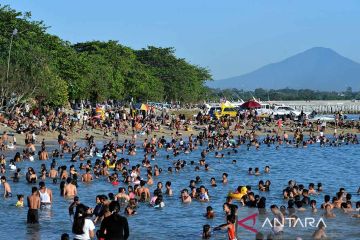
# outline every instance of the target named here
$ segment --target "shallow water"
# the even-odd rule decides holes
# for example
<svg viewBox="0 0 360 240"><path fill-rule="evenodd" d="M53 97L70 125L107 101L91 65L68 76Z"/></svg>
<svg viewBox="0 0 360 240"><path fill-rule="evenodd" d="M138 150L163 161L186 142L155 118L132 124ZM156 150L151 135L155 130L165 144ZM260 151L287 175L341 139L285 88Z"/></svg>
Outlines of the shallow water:
<svg viewBox="0 0 360 240"><path fill-rule="evenodd" d="M215 153L210 153L207 159L211 169L207 172L202 169L196 173L193 166L188 165L179 173L170 174L166 172L167 167L171 165L165 158L167 152L161 151L159 157L151 164L157 164L165 170L160 176L154 178L154 185L150 189L152 193L158 181L171 181L174 193L174 197L165 197L165 209L153 209L144 204L139 207L137 215L128 217L131 239L201 239L202 225L207 224L215 226L225 222L222 206L228 191L235 189L239 185L251 185L255 193L267 198L267 209L271 204L288 205L281 198L282 189L286 187L288 180L293 179L307 187L310 182L322 182L324 190L319 196L311 197L316 200L319 207L325 194L335 195L340 187L345 187L347 192L353 193L353 202L360 200L360 196L356 192L360 184L358 170L360 166L360 159L359 145L345 145L337 148L327 147L321 148L317 144L306 149L288 148L284 146L277 151L274 146L268 147L262 145L260 151L251 148L248 152L244 146L240 147L239 152L219 160L213 157ZM10 182L14 196L10 199L0 199L0 238L27 239L59 239L62 233L71 233L71 223L68 216L68 207L71 202L59 196L59 184L54 185L47 179L47 186L54 191L54 202L52 211L41 211L40 216L40 226L27 226L26 222L27 208L19 209L15 207L16 200L16 194L30 195L31 186L22 178L19 183ZM360 219L356 219L340 212L336 212L336 219L325 219L327 235L332 239L360 239ZM78 191L81 202L91 207L95 207L95 196L99 194L116 193L119 186L115 187L110 184L104 179L99 179L90 184L79 183ZM182 204L179 198L180 190L188 186L191 179L197 176L201 176L202 184L208 188L211 199L209 203L201 203L194 201L190 204ZM296 235L305 239L309 239L316 228L291 228L285 227L284 239L295 239ZM262 171L267 164L271 167L271 173L258 176L247 175L247 168L259 167ZM257 191L258 180L271 180L271 191L266 193ZM238 237L242 239L255 239L255 234L239 226L238 231ZM26 161L17 165L23 170L32 165L37 171L43 161L30 162ZM239 220L257 212L257 209L239 208ZM203 216L208 205L212 206L215 211L215 219L207 220ZM200 150L187 155L180 155L181 159L198 161L200 157ZM261 228L265 217L259 217L255 227L266 235L270 231L269 227ZM212 239L227 239L227 232L215 232ZM132 166L142 161L142 153L130 158ZM221 174L226 171L229 175L229 183L225 185L221 184ZM218 187L210 187L210 177L215 177L218 182ZM300 218L314 216L309 210L306 212L297 214ZM57 161L59 165L71 165L69 158ZM322 211L315 215L316 220L321 217ZM237 164L231 164L233 159L237 159ZM16 153L12 152L6 154L12 156ZM268 209L268 217L273 217ZM10 171L5 175L10 177ZM245 223L251 226L251 221ZM47 166L51 165L48 160Z"/></svg>
<svg viewBox="0 0 360 240"><path fill-rule="evenodd" d="M346 120L351 121L358 121L360 119L360 115L358 114L345 114L346 118ZM334 118L334 114L318 114L320 115L316 115L316 117L314 119L316 120L317 118L326 117L330 118Z"/></svg>

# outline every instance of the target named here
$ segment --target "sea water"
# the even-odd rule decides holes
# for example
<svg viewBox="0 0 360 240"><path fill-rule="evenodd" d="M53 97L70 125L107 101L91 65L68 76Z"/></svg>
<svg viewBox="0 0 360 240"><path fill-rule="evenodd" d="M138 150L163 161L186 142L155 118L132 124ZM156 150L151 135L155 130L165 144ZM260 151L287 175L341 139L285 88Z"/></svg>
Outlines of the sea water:
<svg viewBox="0 0 360 240"><path fill-rule="evenodd" d="M171 181L174 196L170 197L165 196L164 201L166 206L162 209L155 209L145 204L140 204L137 215L127 217L130 228L130 239L201 239L202 227L205 223L215 227L226 222L222 207L228 192L234 190L240 185L251 185L254 193L266 197L267 216L257 217L254 227L252 221L244 222L265 234L271 231L269 226L261 227L266 217L273 218L269 207L273 204L288 206L282 197L282 191L291 179L307 188L309 183L316 183L321 182L324 190L321 194L310 197L316 200L319 208L326 193L334 196L341 186L348 192L352 194L353 205L360 197L356 192L360 184L359 180L360 158L359 145L343 145L339 147L321 147L317 144L305 148L297 148L282 146L277 151L273 145L269 147L261 145L259 152L252 148L248 151L245 146L241 146L236 154L227 155L227 150L222 151L226 156L221 159L215 158L213 151L205 158L210 167L210 171L205 171L202 166L200 171L194 171L195 166L190 165L191 160L199 162L201 149L166 160L167 151L161 149L155 161L151 161L152 165L156 164L164 170L159 177L154 177L154 185L150 187L151 194L156 187L156 183L160 181L165 185L165 181ZM46 180L47 187L53 190L54 196L53 207L51 211L40 211L40 225L26 225L27 207L15 208L16 194L24 194L26 203L26 196L30 194L32 185L27 183L23 176L18 183L13 183L10 177L13 173L8 170L6 175L12 188L13 197L8 199L0 198L0 237L6 239L60 239L61 233L71 233L71 223L68 213L68 207L71 201L60 196L59 184L53 184L50 179ZM326 233L332 239L360 239L360 219L352 218L350 214L346 214L335 210L336 218L332 219L324 219L327 226ZM116 187L107 182L107 178L101 178L87 184L79 181L78 194L82 203L95 208L95 197L99 194L117 193L120 186L126 186L122 183ZM209 189L210 202L202 203L195 201L189 204L182 204L179 197L181 189L188 188L190 180L200 176L203 185ZM294 228L285 227L283 239L294 239L297 235L305 239L309 239L316 228L298 226ZM33 162L25 161L18 164L24 175L27 167L32 166L37 172L43 162L49 170L50 161L41 161L37 160ZM178 173L168 173L167 168L179 158L187 161L188 165ZM257 209L242 207L235 201L239 206L238 216L239 220L256 213ZM255 234L239 225L238 234L239 239L255 239ZM259 180L271 180L270 192L258 192L257 187ZM143 158L143 151L139 147L137 156L122 155L130 159L131 165L140 164ZM312 214L310 210L296 214L302 220L307 217L321 218L323 211L319 209L318 214ZM215 216L214 220L207 220L204 216L206 209L210 205L214 208ZM260 176L248 175L247 171L249 167L259 167L262 173ZM227 231L218 231L213 234L212 239L227 239ZM69 155L62 159L58 159L58 165L71 165ZM229 182L225 186L221 182L221 175L225 172L229 174ZM216 177L218 187L210 187L210 177ZM270 166L270 173L265 175L263 171L266 165ZM5 153L8 158L14 156L15 151ZM141 175L145 175L146 171L143 167ZM78 168L80 161L74 164ZM232 165L234 159L238 162Z"/></svg>

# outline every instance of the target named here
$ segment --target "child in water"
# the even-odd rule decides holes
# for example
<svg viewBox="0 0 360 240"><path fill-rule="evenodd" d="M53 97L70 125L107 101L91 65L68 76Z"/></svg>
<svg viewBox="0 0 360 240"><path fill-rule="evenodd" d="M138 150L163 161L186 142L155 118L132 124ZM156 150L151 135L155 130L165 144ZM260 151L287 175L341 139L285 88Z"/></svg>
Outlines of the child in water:
<svg viewBox="0 0 360 240"><path fill-rule="evenodd" d="M203 231L202 238L205 239L210 239L211 235L211 228L209 224L205 224L207 225L203 225Z"/></svg>
<svg viewBox="0 0 360 240"><path fill-rule="evenodd" d="M24 207L24 196L22 195L17 195L18 200L16 204L16 207Z"/></svg>
<svg viewBox="0 0 360 240"><path fill-rule="evenodd" d="M228 240L237 240L235 230L235 224L234 226L235 220L235 215L228 215L227 218L227 223L214 228L214 232L216 230L223 230L227 229L228 235Z"/></svg>
<svg viewBox="0 0 360 240"><path fill-rule="evenodd" d="M206 209L206 212L205 217L208 219L213 219L215 214L214 213L213 208L210 206L209 205Z"/></svg>

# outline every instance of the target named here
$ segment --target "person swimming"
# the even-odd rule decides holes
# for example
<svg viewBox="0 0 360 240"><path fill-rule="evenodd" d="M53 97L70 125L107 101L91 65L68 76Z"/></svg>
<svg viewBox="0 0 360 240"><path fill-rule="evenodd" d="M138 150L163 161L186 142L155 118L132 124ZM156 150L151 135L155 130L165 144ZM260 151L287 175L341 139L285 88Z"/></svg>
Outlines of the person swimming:
<svg viewBox="0 0 360 240"><path fill-rule="evenodd" d="M205 217L208 219L212 219L216 216L215 215L213 208L211 206L207 206L206 211Z"/></svg>
<svg viewBox="0 0 360 240"><path fill-rule="evenodd" d="M224 184L228 183L228 174L227 173L223 173L222 176L222 183Z"/></svg>
<svg viewBox="0 0 360 240"><path fill-rule="evenodd" d="M212 187L217 187L216 181L214 177L212 177L210 181Z"/></svg>
<svg viewBox="0 0 360 240"><path fill-rule="evenodd" d="M190 203L192 202L192 198L190 196L188 192L188 189L183 189L181 192L181 199L183 203Z"/></svg>

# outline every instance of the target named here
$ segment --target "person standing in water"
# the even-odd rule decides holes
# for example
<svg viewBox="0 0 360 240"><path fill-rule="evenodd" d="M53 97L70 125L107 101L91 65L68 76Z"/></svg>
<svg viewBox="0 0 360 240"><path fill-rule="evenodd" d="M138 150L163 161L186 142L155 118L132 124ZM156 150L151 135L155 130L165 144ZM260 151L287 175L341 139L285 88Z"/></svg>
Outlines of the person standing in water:
<svg viewBox="0 0 360 240"><path fill-rule="evenodd" d="M128 239L129 235L129 228L127 219L124 217L119 215L120 207L119 203L116 201L112 201L109 205L109 211L111 212L111 216L105 217L101 224L100 231L100 236L101 236L106 240L117 239L121 239L125 240Z"/></svg>
<svg viewBox="0 0 360 240"><path fill-rule="evenodd" d="M92 209L91 209L83 204L78 204L80 205L77 205L72 228L72 231L75 236L74 235L74 240L89 240L95 237L94 229L95 231L95 226L93 222L89 217L92 213Z"/></svg>
<svg viewBox="0 0 360 240"><path fill-rule="evenodd" d="M48 158L48 153L45 148L46 147L42 147L42 148L39 154L39 159L42 160L47 160Z"/></svg>
<svg viewBox="0 0 360 240"><path fill-rule="evenodd" d="M277 205L271 205L271 212L273 213L274 217L273 221L273 225L272 229L275 235L282 235L285 222L285 220L284 216L279 209Z"/></svg>
<svg viewBox="0 0 360 240"><path fill-rule="evenodd" d="M37 187L33 187L32 190L32 195L28 196L27 199L29 209L28 212L27 219L27 223L32 224L39 223L38 209L40 208L40 199Z"/></svg>
<svg viewBox="0 0 360 240"><path fill-rule="evenodd" d="M325 232L325 226L323 222L320 222L317 230L314 232L312 236L315 240L327 238L327 236Z"/></svg>
<svg viewBox="0 0 360 240"><path fill-rule="evenodd" d="M1 179L1 183L3 184L4 190L4 196L5 198L12 197L11 188L8 182L7 181L5 176L2 176Z"/></svg>
<svg viewBox="0 0 360 240"><path fill-rule="evenodd" d="M90 172L90 169L86 169L86 173L82 175L82 181L88 183L92 181L93 179L93 177Z"/></svg>
<svg viewBox="0 0 360 240"><path fill-rule="evenodd" d="M75 195L74 200L70 205L68 211L69 209L69 213L70 219L73 223L74 215L74 210L80 203L79 197L77 195L76 197Z"/></svg>
<svg viewBox="0 0 360 240"><path fill-rule="evenodd" d="M40 182L39 185L39 194L42 208L46 208L50 209L51 207L53 195L52 194L52 190L46 187L44 182Z"/></svg>
<svg viewBox="0 0 360 240"><path fill-rule="evenodd" d="M234 222L235 224L235 215L228 215L227 218L227 223L221 225L214 228L214 231L219 230L227 230L228 234L228 240L237 240L235 228Z"/></svg>
<svg viewBox="0 0 360 240"><path fill-rule="evenodd" d="M74 185L74 181L70 178L68 178L67 181L67 183L65 187L64 188L64 197L71 198L77 195L77 189L75 183Z"/></svg>
<svg viewBox="0 0 360 240"><path fill-rule="evenodd" d="M49 176L53 181L53 183L57 183L58 172L55 168L55 164L51 164L51 167L49 172Z"/></svg>

